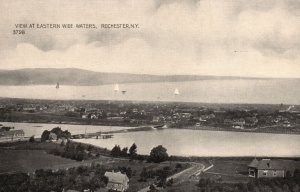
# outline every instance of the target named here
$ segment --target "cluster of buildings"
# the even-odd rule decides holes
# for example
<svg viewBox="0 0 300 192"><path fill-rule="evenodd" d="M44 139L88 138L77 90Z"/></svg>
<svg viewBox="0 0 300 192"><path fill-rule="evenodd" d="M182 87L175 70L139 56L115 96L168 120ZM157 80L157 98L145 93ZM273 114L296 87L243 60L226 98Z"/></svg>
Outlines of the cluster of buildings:
<svg viewBox="0 0 300 192"><path fill-rule="evenodd" d="M150 124L166 124L174 127L199 126L212 126L225 128L248 129L277 125L286 128L294 127L295 125L300 124L300 114L298 106L286 106L280 105L267 108L248 105L240 106L225 106L219 105L204 106L199 104L177 103L154 103L146 102L142 103L126 101L87 101L83 102L79 101L30 101L16 102L0 103L0 116L2 111L14 111L22 113L34 113L38 114L43 113L48 114L55 114L55 116L70 117L75 121L84 121L101 122L101 121L113 123L131 123L143 125Z"/></svg>

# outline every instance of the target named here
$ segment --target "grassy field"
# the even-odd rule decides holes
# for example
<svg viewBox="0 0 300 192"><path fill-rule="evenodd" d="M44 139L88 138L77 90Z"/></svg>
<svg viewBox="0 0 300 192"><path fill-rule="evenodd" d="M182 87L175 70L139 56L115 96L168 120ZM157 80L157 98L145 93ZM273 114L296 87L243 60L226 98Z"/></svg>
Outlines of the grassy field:
<svg viewBox="0 0 300 192"><path fill-rule="evenodd" d="M198 182L194 181L187 181L180 183L180 184L168 187L165 189L163 190L166 192L200 192L200 190L198 186L197 187Z"/></svg>
<svg viewBox="0 0 300 192"><path fill-rule="evenodd" d="M230 160L219 159L212 161L212 162L214 166L201 175L201 178L209 178L213 180L218 181L230 183L245 182L249 181L250 178L248 176L247 165L252 161L246 160Z"/></svg>
<svg viewBox="0 0 300 192"><path fill-rule="evenodd" d="M0 173L11 172L32 172L37 169L39 169L56 168L54 169L72 166L76 166L79 162L61 157L48 154L44 151L40 150L0 150Z"/></svg>

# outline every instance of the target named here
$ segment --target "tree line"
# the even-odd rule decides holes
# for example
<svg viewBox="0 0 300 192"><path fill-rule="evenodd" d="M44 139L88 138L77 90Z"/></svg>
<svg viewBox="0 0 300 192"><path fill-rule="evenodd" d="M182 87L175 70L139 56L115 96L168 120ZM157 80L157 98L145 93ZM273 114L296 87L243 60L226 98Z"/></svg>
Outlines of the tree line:
<svg viewBox="0 0 300 192"><path fill-rule="evenodd" d="M19 173L0 175L0 192L7 192L11 191L16 192L23 192L25 191L30 192L53 191L60 191L69 189L82 191L85 189L90 189L92 192L100 188L105 188L109 179L103 175L108 170L102 166L98 165L95 165L92 167L81 166L76 168L71 168L67 170L61 169L57 171L40 169L35 171L33 174Z"/></svg>
<svg viewBox="0 0 300 192"><path fill-rule="evenodd" d="M116 157L129 157L132 161L133 159L138 160L146 160L149 162L159 163L165 161L169 160L169 156L167 152L167 149L162 146L163 145L158 145L158 146L153 148L150 153L149 155L141 155L137 154L137 146L134 142L131 147L130 146L129 151L127 147L122 148L118 145L116 145L112 148L111 152L111 156Z"/></svg>

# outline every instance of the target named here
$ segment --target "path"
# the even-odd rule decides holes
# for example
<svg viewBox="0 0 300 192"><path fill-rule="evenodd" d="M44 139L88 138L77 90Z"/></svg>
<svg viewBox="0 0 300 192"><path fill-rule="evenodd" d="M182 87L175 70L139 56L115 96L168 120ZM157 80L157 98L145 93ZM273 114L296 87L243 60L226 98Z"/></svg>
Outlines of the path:
<svg viewBox="0 0 300 192"><path fill-rule="evenodd" d="M188 180L193 176L197 174L202 172L205 168L204 164L198 163L193 162L192 164L191 162L191 167L188 168L167 178L167 181L171 179L173 179L174 185L175 183L177 184ZM148 186L138 191L139 192L146 192L148 191L150 186Z"/></svg>

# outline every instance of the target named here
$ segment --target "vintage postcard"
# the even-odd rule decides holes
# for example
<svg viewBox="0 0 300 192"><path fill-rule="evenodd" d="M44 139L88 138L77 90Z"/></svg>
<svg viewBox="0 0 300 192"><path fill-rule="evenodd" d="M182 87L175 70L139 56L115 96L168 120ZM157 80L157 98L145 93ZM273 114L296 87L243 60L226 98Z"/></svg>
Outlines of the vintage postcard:
<svg viewBox="0 0 300 192"><path fill-rule="evenodd" d="M300 192L300 0L88 0L0 0L0 192L155 192Z"/></svg>

